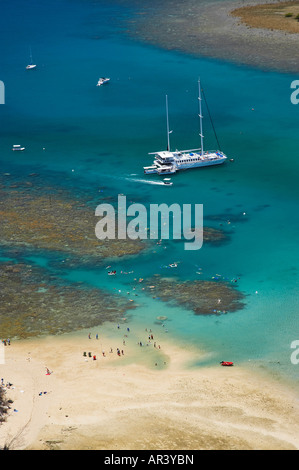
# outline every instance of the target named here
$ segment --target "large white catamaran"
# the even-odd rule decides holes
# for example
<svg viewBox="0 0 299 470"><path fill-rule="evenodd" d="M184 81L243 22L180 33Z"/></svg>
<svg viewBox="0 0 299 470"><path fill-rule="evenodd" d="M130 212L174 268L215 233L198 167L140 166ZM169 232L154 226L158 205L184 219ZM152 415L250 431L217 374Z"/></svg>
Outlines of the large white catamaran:
<svg viewBox="0 0 299 470"><path fill-rule="evenodd" d="M161 175L168 174L173 174L181 170L185 170L195 168L221 164L227 160L227 156L220 150L215 150L204 151L203 140L204 140L202 120L203 119L202 110L202 101L200 81L198 79L199 94L198 98L199 106L200 130L201 148L195 149L170 151L170 140L169 136L172 131L169 130L168 105L168 98L166 94L167 137L167 150L150 153L150 155L156 155L152 165L144 168L144 174L157 174Z"/></svg>

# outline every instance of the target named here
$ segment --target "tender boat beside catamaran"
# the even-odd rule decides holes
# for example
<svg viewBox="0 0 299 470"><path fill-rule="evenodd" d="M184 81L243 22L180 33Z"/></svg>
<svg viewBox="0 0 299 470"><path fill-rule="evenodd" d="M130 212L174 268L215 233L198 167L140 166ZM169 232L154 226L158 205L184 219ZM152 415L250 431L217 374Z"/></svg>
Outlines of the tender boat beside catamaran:
<svg viewBox="0 0 299 470"><path fill-rule="evenodd" d="M151 153L149 154L156 156L152 165L144 168L144 174L157 174L161 175L166 174L173 174L178 171L201 167L222 164L227 160L227 156L220 150L204 151L203 143L204 135L203 137L202 114L202 103L200 81L198 81L199 91L199 108L200 128L201 148L197 149L170 151L170 141L169 136L172 131L169 131L168 108L168 100L166 95L167 132L167 150Z"/></svg>

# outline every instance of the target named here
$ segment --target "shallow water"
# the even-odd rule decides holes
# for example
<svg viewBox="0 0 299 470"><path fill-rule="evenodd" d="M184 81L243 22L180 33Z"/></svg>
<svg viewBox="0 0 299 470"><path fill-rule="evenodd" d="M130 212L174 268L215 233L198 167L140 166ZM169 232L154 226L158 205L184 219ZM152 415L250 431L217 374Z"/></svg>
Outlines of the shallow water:
<svg viewBox="0 0 299 470"><path fill-rule="evenodd" d="M132 326L155 323L157 315L168 316L168 334L196 344L207 351L205 364L228 360L268 368L284 380L298 380L298 367L290 363L290 343L298 338L298 217L298 143L299 108L290 103L290 85L295 76L263 71L163 50L134 41L124 34L123 25L133 12L125 3L55 0L50 3L11 1L6 6L0 20L0 79L5 82L6 104L0 106L1 132L0 149L1 173L9 172L14 180L34 172L75 194L76 191L115 197L122 192L131 201L145 203L184 203L204 205L205 224L227 229L231 240L217 247L207 243L197 252L185 251L182 243L173 242L157 245L156 252L112 261L118 276L108 277L106 267L65 267L57 261L55 253L27 253L19 249L13 256L2 249L2 257L27 259L65 279L107 289L113 293L130 291L136 280L157 274L178 276L180 280L210 279L219 274L226 280L238 278L237 286L246 296L246 308L240 311L217 317L200 317L181 307L175 307L140 293L137 308L131 315ZM181 173L173 176L173 187L160 186L158 177L144 177L142 167L151 163L149 153L166 147L165 94L168 94L172 148L193 148L199 146L197 110L197 80L200 75L222 149L235 162L220 167ZM204 110L205 146L213 149L216 144L206 110ZM95 85L100 76L112 77L108 86L99 88ZM25 71L31 47L36 70ZM25 145L27 151L20 153L10 151L13 144ZM9 27L11 15L15 15L13 29ZM179 262L177 269L168 267L173 262Z"/></svg>

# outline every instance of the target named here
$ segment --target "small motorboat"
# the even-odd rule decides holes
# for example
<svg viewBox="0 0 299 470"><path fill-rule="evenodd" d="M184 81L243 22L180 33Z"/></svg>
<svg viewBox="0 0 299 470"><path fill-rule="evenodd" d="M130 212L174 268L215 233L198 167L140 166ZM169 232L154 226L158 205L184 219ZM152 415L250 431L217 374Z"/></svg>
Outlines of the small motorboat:
<svg viewBox="0 0 299 470"><path fill-rule="evenodd" d="M25 149L25 147L21 147L21 145L13 145L12 150L15 151L24 151Z"/></svg>
<svg viewBox="0 0 299 470"><path fill-rule="evenodd" d="M112 276L110 275L116 275L116 270L112 271L110 271L109 270L108 275Z"/></svg>
<svg viewBox="0 0 299 470"><path fill-rule="evenodd" d="M168 185L169 186L173 185L173 183L170 178L164 178L163 183L164 181L164 185Z"/></svg>
<svg viewBox="0 0 299 470"><path fill-rule="evenodd" d="M98 81L97 86L101 86L109 82L110 80L110 78L101 77Z"/></svg>
<svg viewBox="0 0 299 470"><path fill-rule="evenodd" d="M219 363L223 366L229 367L234 366L234 363L232 362L223 361Z"/></svg>

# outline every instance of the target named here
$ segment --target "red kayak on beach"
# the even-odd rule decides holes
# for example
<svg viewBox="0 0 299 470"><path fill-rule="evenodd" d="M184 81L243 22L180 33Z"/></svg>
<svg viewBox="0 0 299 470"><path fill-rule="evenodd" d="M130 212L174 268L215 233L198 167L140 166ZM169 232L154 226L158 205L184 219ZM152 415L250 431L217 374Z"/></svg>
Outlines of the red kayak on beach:
<svg viewBox="0 0 299 470"><path fill-rule="evenodd" d="M232 366L235 364L232 362L227 362L223 361L219 363L223 366Z"/></svg>

